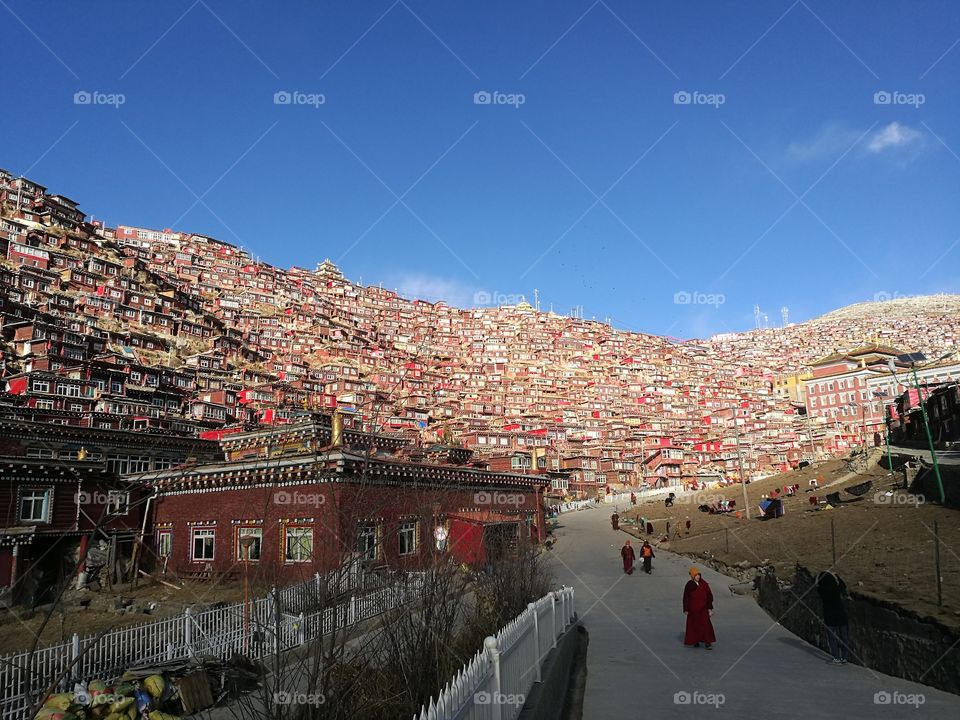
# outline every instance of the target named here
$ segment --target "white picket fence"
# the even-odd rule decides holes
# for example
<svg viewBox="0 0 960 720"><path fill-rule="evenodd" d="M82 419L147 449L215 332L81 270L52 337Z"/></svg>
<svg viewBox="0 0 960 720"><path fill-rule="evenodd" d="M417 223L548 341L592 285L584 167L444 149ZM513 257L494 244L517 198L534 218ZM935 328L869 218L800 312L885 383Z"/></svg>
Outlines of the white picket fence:
<svg viewBox="0 0 960 720"><path fill-rule="evenodd" d="M594 507L596 504L594 500L580 500L578 501L566 502L558 506L558 512L561 514L567 512L581 510L590 507Z"/></svg>
<svg viewBox="0 0 960 720"><path fill-rule="evenodd" d="M573 621L575 616L573 587L564 587L528 605L526 610L500 630L496 635L486 638L483 649L455 675L435 700L431 698L414 720L516 720L534 683L541 681L541 670L544 659Z"/></svg>
<svg viewBox="0 0 960 720"><path fill-rule="evenodd" d="M129 668L202 656L213 656L225 659L238 652L255 659L291 649L339 628L345 628L410 602L422 594L425 580L424 572L390 576L348 572L317 575L304 583L272 591L265 597L249 602L249 615L245 614L243 602L194 613L189 607L180 615L135 625L123 626L102 635L73 636L70 642L40 648L35 653L23 652L0 658L0 717L4 720L23 720L31 702L57 680L59 689L66 689L79 680L101 679L113 683ZM329 605L336 596L340 600L334 605Z"/></svg>

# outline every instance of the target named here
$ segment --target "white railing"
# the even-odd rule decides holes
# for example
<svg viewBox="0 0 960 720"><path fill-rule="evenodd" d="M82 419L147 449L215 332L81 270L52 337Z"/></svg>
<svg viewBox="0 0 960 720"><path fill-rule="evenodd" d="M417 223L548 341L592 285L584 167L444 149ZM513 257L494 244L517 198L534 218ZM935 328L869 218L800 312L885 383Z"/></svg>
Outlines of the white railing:
<svg viewBox="0 0 960 720"><path fill-rule="evenodd" d="M266 597L252 600L245 609L243 602L194 613L189 607L180 615L82 637L75 633L69 642L41 648L31 655L28 651L0 657L0 719L5 720L23 720L32 698L37 697L56 681L62 691L77 681L95 678L114 683L129 668L205 655L226 659L235 653L245 654L254 659L289 650L334 630L348 627L410 602L421 595L425 581L424 572L387 576L354 572L317 575L302 584L271 591ZM337 596L336 606L329 604Z"/></svg>
<svg viewBox="0 0 960 720"><path fill-rule="evenodd" d="M434 700L432 697L413 720L516 720L534 683L540 682L542 665L549 652L556 647L557 641L572 623L575 617L573 588L564 587L528 605L526 610L500 630L496 635L486 638L483 648L459 671Z"/></svg>
<svg viewBox="0 0 960 720"><path fill-rule="evenodd" d="M557 506L558 512L561 513L580 510L589 507L594 507L596 503L594 500L580 500L563 503Z"/></svg>

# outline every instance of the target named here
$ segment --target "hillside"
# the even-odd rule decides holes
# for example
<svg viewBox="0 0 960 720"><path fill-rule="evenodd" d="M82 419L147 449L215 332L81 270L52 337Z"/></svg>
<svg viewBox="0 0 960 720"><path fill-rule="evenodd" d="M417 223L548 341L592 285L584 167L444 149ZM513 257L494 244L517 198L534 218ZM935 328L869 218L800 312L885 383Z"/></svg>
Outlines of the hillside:
<svg viewBox="0 0 960 720"><path fill-rule="evenodd" d="M2 267L0 271L8 407L33 418L160 428L193 434L239 423L283 422L301 412L341 410L366 427L408 434L424 443L457 442L487 456L544 446L552 457L588 455L608 463L582 466L588 482L629 482L638 462L678 452L673 466L687 478L708 470L730 472L735 464L734 416L739 422L748 473L782 470L806 452L812 438L819 451L838 452L850 446L850 433L825 423L805 424L790 403L771 390L775 374L798 371L815 358L873 340L934 355L957 346L960 296L910 298L851 306L806 323L685 343L617 329L604 324L535 310L527 304L467 310L401 297L392 292L351 282L328 260L311 269L278 268L250 257L244 250L213 238L182 232L89 223L75 202L28 181L0 173ZM78 387L65 397L49 389L66 377Z"/></svg>

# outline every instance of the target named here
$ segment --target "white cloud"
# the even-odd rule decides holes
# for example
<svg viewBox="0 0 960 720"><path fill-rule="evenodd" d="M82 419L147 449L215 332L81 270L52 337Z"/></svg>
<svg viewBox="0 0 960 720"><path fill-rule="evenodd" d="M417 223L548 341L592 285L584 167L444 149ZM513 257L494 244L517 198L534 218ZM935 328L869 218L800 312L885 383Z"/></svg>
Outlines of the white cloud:
<svg viewBox="0 0 960 720"><path fill-rule="evenodd" d="M836 124L828 124L823 127L813 136L805 140L791 142L787 149L788 155L797 160L804 161L817 159L826 156L838 156L847 150L855 143L862 133Z"/></svg>
<svg viewBox="0 0 960 720"><path fill-rule="evenodd" d="M876 154L891 149L902 148L917 143L922 137L922 133L898 122L892 122L874 133L870 138L867 144L867 151Z"/></svg>
<svg viewBox="0 0 960 720"><path fill-rule="evenodd" d="M448 278L419 273L405 273L394 277L391 281L383 283L384 287L395 290L402 296L409 299L420 299L434 302L441 300L458 307L472 307L475 289L455 279Z"/></svg>

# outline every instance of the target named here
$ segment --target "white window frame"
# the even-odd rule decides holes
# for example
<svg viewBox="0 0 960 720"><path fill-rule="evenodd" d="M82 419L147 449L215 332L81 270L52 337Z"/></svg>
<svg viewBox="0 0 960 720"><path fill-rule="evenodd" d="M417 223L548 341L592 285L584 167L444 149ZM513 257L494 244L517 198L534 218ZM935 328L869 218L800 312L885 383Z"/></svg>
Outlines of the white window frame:
<svg viewBox="0 0 960 720"><path fill-rule="evenodd" d="M128 491L114 490L109 490L107 494L107 514L113 516L124 516L129 513L130 501L130 494Z"/></svg>
<svg viewBox="0 0 960 720"><path fill-rule="evenodd" d="M313 528L308 526L296 525L292 525L284 527L284 561L287 563L293 563L310 562L313 558ZM299 550L308 550L307 557L302 557ZM308 544L304 544L304 539L308 539Z"/></svg>
<svg viewBox="0 0 960 720"><path fill-rule="evenodd" d="M236 540L237 555L236 560L243 563L246 559L250 562L260 562L262 555L262 547L263 531L262 527L245 526L241 526L237 528ZM243 547L239 541L244 536L251 536L255 538L255 542L250 547L250 553L249 558L246 557Z"/></svg>
<svg viewBox="0 0 960 720"><path fill-rule="evenodd" d="M216 529L212 527L193 527L191 533L191 561L196 562L210 562L215 560L216 550ZM197 540L204 541L210 539L209 551L210 549L210 557L206 557L206 552L203 553L204 557L197 557ZM206 543L203 544L205 549Z"/></svg>
<svg viewBox="0 0 960 720"><path fill-rule="evenodd" d="M356 536L356 552L360 554L362 560L377 560L380 554L379 531L378 525L374 523L362 523L358 525ZM360 541L372 535L373 541L372 546L365 541L362 545ZM372 530L372 533L367 532Z"/></svg>
<svg viewBox="0 0 960 720"><path fill-rule="evenodd" d="M49 487L30 487L21 489L19 507L19 516L20 522L35 523L50 523L50 518L52 507L52 501L53 489ZM30 502L32 513L28 516L25 515L25 502ZM35 512L37 501L40 505L40 511L39 515Z"/></svg>
<svg viewBox="0 0 960 720"><path fill-rule="evenodd" d="M418 554L419 550L419 521L404 521L400 523L398 530L398 554L402 557L412 556Z"/></svg>
<svg viewBox="0 0 960 720"><path fill-rule="evenodd" d="M169 529L161 529L157 531L157 553L158 557L169 557L172 553L173 530Z"/></svg>

